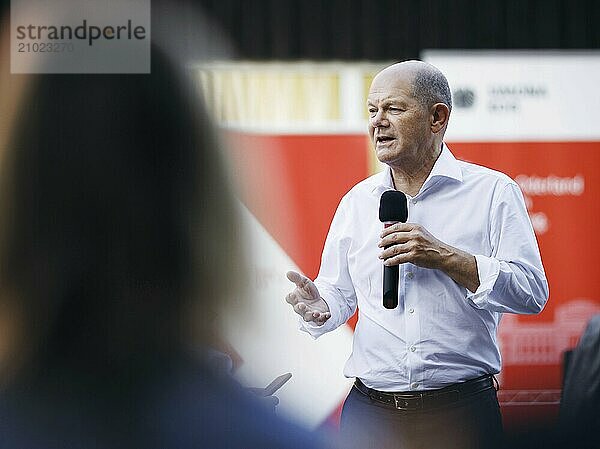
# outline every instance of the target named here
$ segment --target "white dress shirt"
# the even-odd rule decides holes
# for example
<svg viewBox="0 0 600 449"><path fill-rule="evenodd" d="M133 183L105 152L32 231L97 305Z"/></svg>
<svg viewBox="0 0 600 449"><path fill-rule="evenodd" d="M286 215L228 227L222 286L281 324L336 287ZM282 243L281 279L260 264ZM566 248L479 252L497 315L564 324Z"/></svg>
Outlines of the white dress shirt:
<svg viewBox="0 0 600 449"><path fill-rule="evenodd" d="M377 218L381 193L393 188L390 168L355 185L342 199L332 221L323 252L320 271L315 283L331 312L331 318L321 326L301 321L301 328L315 338L342 325L359 309L359 316L354 336L353 350L344 370L345 377L359 377L368 387L384 391L409 391L439 388L486 374L498 373L502 364L497 341L497 328L503 312L530 314L541 312L548 297L548 287L537 244L520 189L516 183L504 174L487 168L457 160L445 145L430 174L416 196L408 198L408 222L423 225L435 238L475 256L480 285L474 294L439 270L422 268L407 262L400 265L398 308L390 310L382 306L383 262L378 257L382 250L378 245L383 225Z"/></svg>

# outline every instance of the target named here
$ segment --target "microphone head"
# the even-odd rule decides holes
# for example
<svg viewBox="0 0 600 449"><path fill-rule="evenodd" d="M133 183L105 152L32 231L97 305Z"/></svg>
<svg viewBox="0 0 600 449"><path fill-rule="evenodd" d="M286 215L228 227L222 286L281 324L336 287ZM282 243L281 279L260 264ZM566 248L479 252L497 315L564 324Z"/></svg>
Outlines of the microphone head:
<svg viewBox="0 0 600 449"><path fill-rule="evenodd" d="M384 191L381 197L379 211L379 218L381 222L406 222L408 215L407 199L405 194L403 192L395 190Z"/></svg>

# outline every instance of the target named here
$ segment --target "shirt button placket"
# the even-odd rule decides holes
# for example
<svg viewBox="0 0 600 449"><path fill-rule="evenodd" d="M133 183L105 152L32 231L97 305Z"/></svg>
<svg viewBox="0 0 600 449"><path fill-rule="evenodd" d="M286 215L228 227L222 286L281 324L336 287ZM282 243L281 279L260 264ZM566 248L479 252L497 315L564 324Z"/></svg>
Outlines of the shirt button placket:
<svg viewBox="0 0 600 449"><path fill-rule="evenodd" d="M415 280L417 267L411 264L406 264L401 268L404 272L401 277L404 293L405 291L404 301L405 307L403 317L405 321L406 337L406 345L408 368L408 389L413 390L417 389L420 385L422 363L418 349L418 344L421 340L420 323L414 305L417 299L414 295L416 286Z"/></svg>

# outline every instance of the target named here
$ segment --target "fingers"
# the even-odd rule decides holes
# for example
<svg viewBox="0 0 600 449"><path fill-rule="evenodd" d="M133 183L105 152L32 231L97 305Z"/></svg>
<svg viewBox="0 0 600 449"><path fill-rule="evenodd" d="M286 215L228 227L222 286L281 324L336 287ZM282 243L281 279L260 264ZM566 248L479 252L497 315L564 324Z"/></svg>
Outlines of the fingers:
<svg viewBox="0 0 600 449"><path fill-rule="evenodd" d="M414 256L410 252L408 253L400 254L396 256L391 257L384 260L383 265L388 266L393 266L409 262L417 264L417 263Z"/></svg>
<svg viewBox="0 0 600 449"><path fill-rule="evenodd" d="M287 303L293 306L296 305L300 298L294 293L296 292L292 292L288 294L287 294L285 299Z"/></svg>
<svg viewBox="0 0 600 449"><path fill-rule="evenodd" d="M320 311L313 308L315 303L319 301L324 304L323 300L320 299L320 295L316 286L310 279L294 271L290 271L286 273L287 278L296 285L296 289L286 296L286 302L290 304L295 312L303 318L307 322L314 322L318 325L321 325L331 317L330 311ZM321 304L317 307L328 309L328 307Z"/></svg>
<svg viewBox="0 0 600 449"><path fill-rule="evenodd" d="M279 403L279 399L275 396L265 396L261 398L266 407L275 408Z"/></svg>
<svg viewBox="0 0 600 449"><path fill-rule="evenodd" d="M419 228L419 225L411 223L406 223L398 222L394 224L383 229L380 235L381 239L393 233L400 232L409 232L415 229Z"/></svg>
<svg viewBox="0 0 600 449"><path fill-rule="evenodd" d="M409 242L414 240L418 240L423 234L423 228L419 225L407 223L397 223L384 229L380 235L381 236L381 240L378 245L381 248L391 247L390 246Z"/></svg>
<svg viewBox="0 0 600 449"><path fill-rule="evenodd" d="M395 257L408 254L412 249L414 245L410 242L406 243L395 244L383 250L379 257L380 259L384 260L384 264L388 265L386 262Z"/></svg>
<svg viewBox="0 0 600 449"><path fill-rule="evenodd" d="M381 234L382 239L377 246L384 249L378 257L384 261L384 265L389 266L397 265L401 263L410 262L417 263L420 249L424 247L423 243L426 241L427 231L421 226L417 224L407 223L397 223L384 229Z"/></svg>
<svg viewBox="0 0 600 449"><path fill-rule="evenodd" d="M319 325L324 323L328 319L332 316L330 312L321 312L311 309L306 303L302 302L298 302L293 305L293 310L299 315L307 322L314 322Z"/></svg>
<svg viewBox="0 0 600 449"><path fill-rule="evenodd" d="M317 325L321 325L325 323L331 316L331 313L329 312L325 312L327 313L320 313L316 314L319 316L314 316L314 313L313 316L313 320Z"/></svg>
<svg viewBox="0 0 600 449"><path fill-rule="evenodd" d="M426 230L423 226L416 224L397 223L382 231L382 239L378 245L383 249L379 257L387 267L409 262L422 267L429 268L439 268L450 253L441 241L437 239Z"/></svg>
<svg viewBox="0 0 600 449"><path fill-rule="evenodd" d="M297 303L293 305L293 310L298 314L304 317L304 315L307 310L307 305L303 302L297 302Z"/></svg>
<svg viewBox="0 0 600 449"><path fill-rule="evenodd" d="M328 312L324 313L318 312L314 311L316 312L309 312L305 313L303 317L304 321L309 322L313 322L318 325L321 325L325 323L331 316L332 315Z"/></svg>
<svg viewBox="0 0 600 449"><path fill-rule="evenodd" d="M286 277L297 286L300 287L302 286L300 285L305 278L300 274L294 271L289 271L286 273Z"/></svg>
<svg viewBox="0 0 600 449"><path fill-rule="evenodd" d="M385 248L395 244L406 243L414 239L416 235L411 231L400 231L389 234L382 238L378 245L381 248Z"/></svg>
<svg viewBox="0 0 600 449"><path fill-rule="evenodd" d="M320 296L317 288L313 282L308 278L294 271L288 271L286 274L287 278L297 286L297 290L302 297L306 299L318 299Z"/></svg>
<svg viewBox="0 0 600 449"><path fill-rule="evenodd" d="M294 271L287 271L286 276L289 280L295 284L297 288L305 290L313 283L310 279Z"/></svg>

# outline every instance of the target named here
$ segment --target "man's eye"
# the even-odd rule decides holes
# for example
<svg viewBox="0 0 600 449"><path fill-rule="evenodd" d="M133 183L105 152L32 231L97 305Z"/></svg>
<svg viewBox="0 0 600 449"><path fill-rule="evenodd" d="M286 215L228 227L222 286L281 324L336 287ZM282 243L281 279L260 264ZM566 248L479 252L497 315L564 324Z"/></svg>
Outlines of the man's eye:
<svg viewBox="0 0 600 449"><path fill-rule="evenodd" d="M371 116L375 116L377 114L377 110L375 109L370 108L368 111Z"/></svg>

